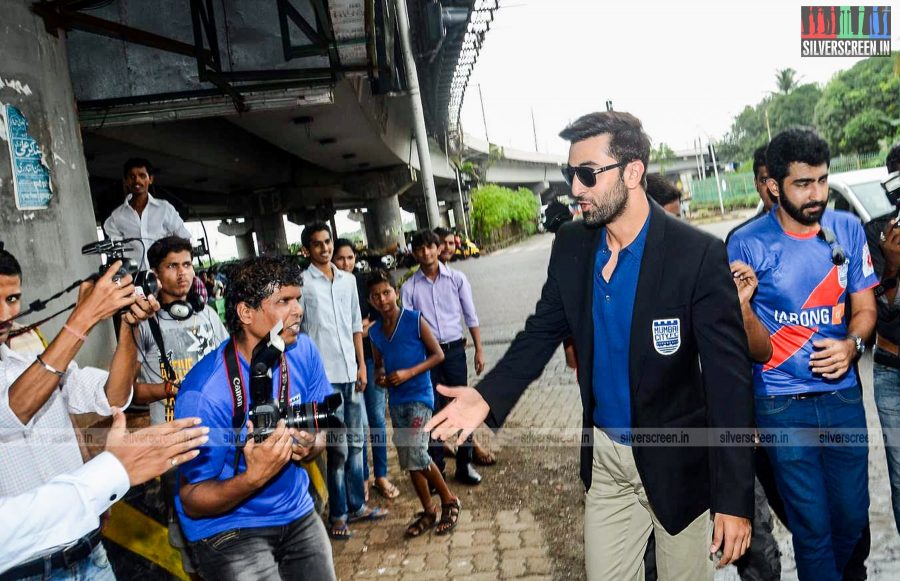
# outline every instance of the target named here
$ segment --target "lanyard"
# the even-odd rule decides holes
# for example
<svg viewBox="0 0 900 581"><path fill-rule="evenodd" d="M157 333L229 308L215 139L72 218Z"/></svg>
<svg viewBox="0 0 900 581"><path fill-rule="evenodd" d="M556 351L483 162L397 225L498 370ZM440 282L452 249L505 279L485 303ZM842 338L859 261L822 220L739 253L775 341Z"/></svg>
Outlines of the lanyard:
<svg viewBox="0 0 900 581"><path fill-rule="evenodd" d="M235 344L233 340L229 340L223 353L229 378L229 384L231 388L233 408L232 428L234 429L236 446L235 455L235 474L237 470L237 464L240 448L237 444L241 431L244 426L249 405L245 396L246 392L241 372L239 358ZM280 381L278 398L281 403L283 409L287 409L289 402L289 376L286 356L282 352L280 360Z"/></svg>

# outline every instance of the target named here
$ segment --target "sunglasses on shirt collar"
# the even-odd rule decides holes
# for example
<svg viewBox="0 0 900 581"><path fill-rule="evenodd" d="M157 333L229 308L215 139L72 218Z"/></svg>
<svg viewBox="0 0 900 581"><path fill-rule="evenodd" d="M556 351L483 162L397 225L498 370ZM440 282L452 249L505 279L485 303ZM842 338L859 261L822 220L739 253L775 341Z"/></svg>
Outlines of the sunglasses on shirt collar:
<svg viewBox="0 0 900 581"><path fill-rule="evenodd" d="M596 185L597 175L606 171L627 165L630 161L624 161L594 169L587 166L577 166L573 167L568 165L561 169L565 181L569 187L571 187L575 176L586 187L590 188Z"/></svg>
<svg viewBox="0 0 900 581"><path fill-rule="evenodd" d="M832 263L837 266L843 265L846 260L846 256L844 251L840 244L837 241L834 232L829 228L820 225L820 229L817 233L817 237L827 243L831 247L832 253Z"/></svg>

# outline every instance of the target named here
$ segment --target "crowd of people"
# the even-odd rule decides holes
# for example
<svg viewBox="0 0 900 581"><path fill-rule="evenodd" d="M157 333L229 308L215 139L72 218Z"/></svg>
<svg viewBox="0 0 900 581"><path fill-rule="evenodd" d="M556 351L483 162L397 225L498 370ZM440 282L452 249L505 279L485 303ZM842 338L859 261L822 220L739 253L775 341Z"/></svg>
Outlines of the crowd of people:
<svg viewBox="0 0 900 581"><path fill-rule="evenodd" d="M829 146L810 128L789 128L755 153L753 169L764 210L731 232L726 244L680 220L677 190L646 172L651 144L637 117L609 111L581 117L560 134L571 144L564 174L584 220L572 223L567 209L547 211L548 229L556 235L541 299L505 355L474 389L469 384L468 341L476 376L486 369L473 288L463 273L448 266L457 242L449 230L420 230L410 242L417 265L399 284L387 270L356 274L356 248L320 221L305 225L301 242L311 261L304 271L290 258L266 257L243 260L228 271L227 284L213 272L195 273L190 236L171 205L150 195L154 169L147 160L128 160L123 177L128 196L104 224L109 235L130 241L159 282L155 296L136 293L132 278L115 262L103 276L82 283L77 304L53 341L12 321L21 311L23 273L17 258L0 247L0 422L4 461L0 481L0 511L6 522L24 522L0 535L0 579L53 578L115 579L99 538L99 516L130 488L159 477L171 545L181 551L184 572L207 579L336 579L330 543L351 539L355 522L384 520L390 513L373 498L394 499L403 492L388 476L387 416L391 421L396 458L423 510L409 516L406 537L452 534L463 508L456 489L483 481L475 466L497 461L471 434L484 422L498 428L562 342L582 395L585 566L589 579L711 579L715 567L736 563L743 579L778 579L780 565L771 511L791 530L800 579L834 580L864 577L868 549L868 441L854 440L867 431L857 361L875 332L875 398L885 434L895 514L900 532L900 443L894 433L900 361L896 291L900 260L900 231L891 215L864 226L852 215L827 209ZM284 421L254 428L260 403L287 411L338 394L342 403L334 410L341 427L315 429ZM118 340L107 372L72 362L92 330L103 320L116 320ZM104 452L90 459L72 415L90 412L114 418ZM727 440L649 446L661 431L751 435L750 446ZM121 410L133 403L149 404L150 427L127 435ZM321 455L326 458L327 515L317 513L310 483ZM264 346L281 345L270 366L251 365ZM887 170L900 172L900 146L893 147ZM208 302L224 297L224 324ZM262 378L265 403L249 388ZM455 456L453 479L447 474L447 453Z"/></svg>

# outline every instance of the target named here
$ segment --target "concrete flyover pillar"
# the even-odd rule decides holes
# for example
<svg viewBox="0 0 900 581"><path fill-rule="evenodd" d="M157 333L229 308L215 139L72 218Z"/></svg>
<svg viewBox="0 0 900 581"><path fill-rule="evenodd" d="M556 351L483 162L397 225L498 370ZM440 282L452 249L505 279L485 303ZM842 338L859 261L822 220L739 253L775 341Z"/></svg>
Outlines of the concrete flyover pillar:
<svg viewBox="0 0 900 581"><path fill-rule="evenodd" d="M20 263L23 270L23 303L44 298L97 270L100 257L80 255L80 247L97 239L97 219L94 215L79 125L67 59L64 32L57 37L48 34L43 21L30 11L31 2L1 0L0 26L0 192L0 239ZM77 356L79 364L107 368L115 343L112 324L105 321L93 329ZM41 326L45 336L52 340L67 318L64 314ZM64 307L76 297L74 293L50 303L45 315ZM35 322L40 316L24 317L21 322ZM14 137L17 145L11 155L10 141Z"/></svg>
<svg viewBox="0 0 900 581"><path fill-rule="evenodd" d="M452 201L451 206L454 224L454 228L458 231L467 235L468 235L467 218L462 201L457 198Z"/></svg>
<svg viewBox="0 0 900 581"><path fill-rule="evenodd" d="M450 228L451 221L450 220L450 206L445 203L439 207L440 221L440 226L446 228Z"/></svg>
<svg viewBox="0 0 900 581"><path fill-rule="evenodd" d="M370 248L386 248L396 243L401 246L405 245L401 212L398 195L392 195L386 197L370 200L367 207L366 234Z"/></svg>
<svg viewBox="0 0 900 581"><path fill-rule="evenodd" d="M538 182L530 185L529 188L535 195L538 201L539 205L543 206L542 198L542 194L547 191L550 187L550 183L546 181Z"/></svg>
<svg viewBox="0 0 900 581"><path fill-rule="evenodd" d="M289 253L284 225L284 219L281 213L277 214L269 214L254 216L253 220L254 224L259 252L260 256L277 256Z"/></svg>
<svg viewBox="0 0 900 581"><path fill-rule="evenodd" d="M256 253L253 239L251 231L249 234L235 236L235 241L239 259L245 259L255 257Z"/></svg>
<svg viewBox="0 0 900 581"><path fill-rule="evenodd" d="M416 229L419 230L428 229L429 225L428 216L426 208L422 205L423 206L417 206L414 213L416 220Z"/></svg>
<svg viewBox="0 0 900 581"><path fill-rule="evenodd" d="M256 256L252 237L253 229L253 224L249 221L244 222L221 222L217 230L222 234L229 235L235 237L236 245L239 259L244 259Z"/></svg>

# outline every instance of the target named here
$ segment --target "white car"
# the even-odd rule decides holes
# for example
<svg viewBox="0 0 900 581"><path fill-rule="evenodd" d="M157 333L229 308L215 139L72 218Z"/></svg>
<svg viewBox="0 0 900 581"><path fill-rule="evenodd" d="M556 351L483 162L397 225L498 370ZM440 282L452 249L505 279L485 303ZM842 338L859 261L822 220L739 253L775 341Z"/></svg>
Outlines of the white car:
<svg viewBox="0 0 900 581"><path fill-rule="evenodd" d="M881 183L888 175L887 168L883 167L831 174L828 179L829 187L828 207L831 209L848 211L858 216L864 224L875 218L894 212L895 208L889 202Z"/></svg>

